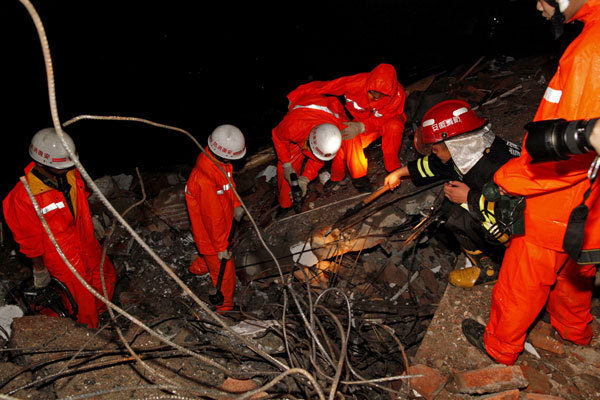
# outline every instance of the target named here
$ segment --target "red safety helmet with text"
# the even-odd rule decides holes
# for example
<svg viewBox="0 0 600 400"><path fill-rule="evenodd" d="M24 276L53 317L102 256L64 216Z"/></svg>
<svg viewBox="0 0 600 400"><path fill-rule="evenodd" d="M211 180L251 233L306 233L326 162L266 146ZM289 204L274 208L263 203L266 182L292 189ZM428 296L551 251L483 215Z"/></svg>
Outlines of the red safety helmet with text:
<svg viewBox="0 0 600 400"><path fill-rule="evenodd" d="M458 135L470 132L478 129L484 126L487 122L485 119L478 117L467 102L460 100L446 100L434 106L425 113L422 119L421 126L415 135L415 147L421 154L429 154L432 145Z"/></svg>

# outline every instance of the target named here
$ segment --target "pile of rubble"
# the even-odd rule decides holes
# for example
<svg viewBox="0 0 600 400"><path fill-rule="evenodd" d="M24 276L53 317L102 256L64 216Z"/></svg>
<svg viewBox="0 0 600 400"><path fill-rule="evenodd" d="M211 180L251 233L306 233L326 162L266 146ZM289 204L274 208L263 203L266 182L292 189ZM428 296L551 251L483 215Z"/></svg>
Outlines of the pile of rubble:
<svg viewBox="0 0 600 400"><path fill-rule="evenodd" d="M217 318L207 305L212 286L209 276L193 276L187 269L198 254L189 229L184 188L192 166L176 166L166 170L105 176L95 180L103 193L147 245L161 258L185 287L173 279L107 211L95 195L90 197L95 229L117 269L118 279L113 302L149 329L145 329L128 317L102 315L103 328L95 333L69 320L39 316L12 317L7 333L0 335L6 341L0 367L0 392L22 398L150 397L160 395L187 398L227 398L243 392L248 397L323 398L330 392L353 398L512 399L592 398L600 393L600 383L582 376L600 370L598 346L584 349L561 343L546 332L553 345L535 339L534 331L546 331L542 321L528 338L537 356L525 352L515 367L499 367L467 344L460 332L460 322L466 315L486 321L492 287L464 291L447 285L449 271L468 264L438 213L443 194L440 185L417 189L410 182L373 200L367 207L344 219L345 212L365 198L347 179L325 192L326 175L311 184L300 214L278 214L273 148L269 144L248 158L244 167L234 175L237 189L251 215L241 220L233 240L238 279L235 302L240 309ZM456 97L469 101L493 126L495 133L518 144L523 140L523 125L532 118L551 71L543 59L501 59L480 61L449 76L430 76L408 87L407 124L401 156L403 163L415 158L412 131L428 107L445 98ZM2 248L2 304L21 305L18 291L30 272L6 239ZM385 175L379 142L374 142L367 150L371 183L381 187ZM598 319L600 311L595 298L594 315ZM577 379L568 372L582 372ZM190 292L206 304L199 304Z"/></svg>

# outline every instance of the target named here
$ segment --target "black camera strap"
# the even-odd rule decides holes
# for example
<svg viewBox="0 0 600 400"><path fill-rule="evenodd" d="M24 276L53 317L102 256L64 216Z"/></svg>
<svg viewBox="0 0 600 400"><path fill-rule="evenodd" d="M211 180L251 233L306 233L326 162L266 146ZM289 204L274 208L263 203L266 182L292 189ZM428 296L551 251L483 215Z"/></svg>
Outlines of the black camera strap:
<svg viewBox="0 0 600 400"><path fill-rule="evenodd" d="M589 213L589 209L585 202L591 193L596 178L590 180L590 186L585 193L581 204L573 209L570 215L563 241L563 248L568 255L574 260L581 264L594 264L600 262L600 249L590 252L585 252L584 258L582 252L586 221Z"/></svg>

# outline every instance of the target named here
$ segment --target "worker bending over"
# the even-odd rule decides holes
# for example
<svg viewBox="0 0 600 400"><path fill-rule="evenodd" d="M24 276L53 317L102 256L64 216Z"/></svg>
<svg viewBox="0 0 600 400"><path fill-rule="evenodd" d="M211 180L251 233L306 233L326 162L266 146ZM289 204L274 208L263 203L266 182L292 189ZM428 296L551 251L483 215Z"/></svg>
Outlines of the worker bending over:
<svg viewBox="0 0 600 400"><path fill-rule="evenodd" d="M225 267L221 288L223 303L216 306L217 311L224 312L232 310L234 305L233 300L236 281L234 261L229 246L229 238L234 218L237 222L242 218L244 211L239 200L232 189L236 187L232 177L233 167L229 160L241 159L246 153L245 138L241 131L235 126L226 124L217 127L208 138L208 149L199 155L188 180L185 191L188 211L190 217L192 233L200 256L190 265L190 272L199 275L210 273L213 284L216 288L221 264ZM225 175L232 181L231 185Z"/></svg>
<svg viewBox="0 0 600 400"><path fill-rule="evenodd" d="M379 64L372 71L338 78L330 81L314 81L301 85L287 95L291 103L296 103L300 97L309 94L344 96L346 108L353 118L342 130L343 141L342 146L332 164L331 178L334 183L345 179L346 166L356 188L362 192L371 192L373 188L367 175L368 162L363 150L377 139L382 138L382 149L385 168L389 173L402 166L399 155L406 118L404 113L405 93L403 86L398 82L395 68L389 64Z"/></svg>
<svg viewBox="0 0 600 400"><path fill-rule="evenodd" d="M99 293L103 294L101 276L103 273L108 301L112 298L116 279L116 270L107 256L101 269L102 248L95 236L85 184L63 144L53 128L47 128L38 132L33 136L29 149L29 154L33 160L25 169L25 178L46 221L64 255L72 266L91 287ZM33 267L34 287L39 288L47 287L52 276L63 283L70 292L77 305L77 321L96 329L99 325L99 314L106 310L106 305L91 294L69 269L55 248L38 217L33 204L23 184L19 182L3 201L3 207L5 219L22 253L32 261ZM72 152L76 152L74 142L68 134L63 133L65 140Z"/></svg>
<svg viewBox="0 0 600 400"><path fill-rule="evenodd" d="M272 138L278 159L277 172L279 195L279 204L284 209L292 208L293 202L291 188L293 174L297 174L297 183L300 188L302 196L306 195L309 182L316 178L320 169L324 166L325 162L333 159L341 146L342 140L340 131L343 127L346 120L343 107L337 98L319 95L307 95L300 97L290 104L290 109L279 124L272 131Z"/></svg>
<svg viewBox="0 0 600 400"><path fill-rule="evenodd" d="M424 114L421 126L415 136L416 150L426 155L389 174L383 183L393 189L399 185L402 177L409 177L415 185L419 186L441 181L449 181L444 184L444 193L447 200L442 208L447 215L446 227L453 232L463 251L473 263L472 267L450 271L449 282L455 286L466 287L497 281L499 268L498 263L510 238L510 234L502 231L496 221L497 216L494 203L483 197L483 188L486 183L491 181L495 172L510 159L520 154L519 147L494 135L485 119L478 117L466 102L459 100L446 100L434 106Z"/></svg>

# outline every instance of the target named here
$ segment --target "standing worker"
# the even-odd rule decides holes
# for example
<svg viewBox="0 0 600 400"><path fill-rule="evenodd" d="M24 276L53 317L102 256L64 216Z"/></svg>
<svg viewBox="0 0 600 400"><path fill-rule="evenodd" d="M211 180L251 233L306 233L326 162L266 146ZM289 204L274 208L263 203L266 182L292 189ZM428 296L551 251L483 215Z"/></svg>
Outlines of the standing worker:
<svg viewBox="0 0 600 400"><path fill-rule="evenodd" d="M368 162L363 150L377 139L382 138L382 147L385 169L390 172L402 167L399 155L406 118L404 113L405 93L403 86L398 82L395 68L389 64L379 64L372 71L339 78L329 81L315 81L303 84L287 95L291 103L295 103L299 97L308 94L315 94L345 96L345 107L354 119L342 130L343 142L342 147L332 163L331 180L336 182L344 179L347 167L355 187L362 192L371 192L373 188L367 175Z"/></svg>
<svg viewBox="0 0 600 400"><path fill-rule="evenodd" d="M325 162L333 159L340 148L342 141L340 129L344 128L345 115L343 105L334 97L318 95L305 95L290 104L290 109L283 119L272 131L272 139L278 158L277 169L279 196L279 203L283 210L292 207L293 203L291 188L293 174L297 174L297 183L303 197L306 193L309 182L316 178L320 169L324 166Z"/></svg>
<svg viewBox="0 0 600 400"><path fill-rule="evenodd" d="M190 272L199 275L210 273L213 284L216 288L220 269L223 262L225 268L220 289L223 296L223 303L216 305L217 311L224 312L232 310L236 279L234 262L229 246L229 238L234 219L239 222L243 216L244 211L239 200L233 191L231 185L222 171L223 169L233 184L232 172L234 167L227 161L241 159L246 154L245 137L236 126L224 124L217 127L208 138L208 148L199 155L187 183L185 191L188 211L190 217L193 236L200 255L190 266Z"/></svg>
<svg viewBox="0 0 600 400"><path fill-rule="evenodd" d="M425 113L422 119L422 125L416 133L416 146L418 151L426 155L389 174L385 179L384 185L389 186L392 190L400 184L402 177L409 177L417 187L436 182L448 180L444 185L444 193L447 200L443 205L443 209L447 215L446 227L453 233L465 254L473 263L472 267L450 271L449 283L459 287L469 287L494 282L498 279L499 263L511 234L503 231L498 223L498 207L483 196L483 188L486 183L491 181L495 172L510 159L520 154L520 147L494 135L487 121L477 116L467 103L461 100L448 100L437 104Z"/></svg>
<svg viewBox="0 0 600 400"><path fill-rule="evenodd" d="M591 320L591 301L596 270L595 264L600 263L600 207L597 200L600 195L600 185L588 178L589 167L597 153L591 150L562 160L533 163L532 150L528 141L533 138L530 130L525 138L525 147L521 157L511 160L495 174L494 180L506 193L526 196L525 235L514 236L506 252L498 281L494 288L489 322L485 327L471 319L463 320L462 327L465 338L500 364L513 365L524 347L527 331L545 305L552 325L562 338L579 345L588 345L592 337ZM548 123L550 129L562 122L556 119L573 120L587 120L600 116L600 0L538 0L537 9L560 31L562 23L578 20L584 23L583 30L566 49L559 62L558 70L550 82L533 121L555 120ZM574 224L570 220L576 210L588 209L587 222ZM581 239L574 252L570 242L577 238Z"/></svg>
<svg viewBox="0 0 600 400"><path fill-rule="evenodd" d="M33 161L25 169L25 177L39 207L61 250L72 265L87 283L99 293L103 294L100 263L102 255L102 248L95 236L84 182L54 128L47 128L37 132L33 137L28 151ZM19 182L3 201L5 219L22 253L32 261L33 267L34 287L39 288L47 287L52 276L63 283L69 290L78 307L77 321L96 329L99 325L99 314L106 310L106 305L91 294L79 281L64 262L51 241L39 219L23 184ZM103 270L108 299L112 299L116 278L116 271L110 260L105 256ZM75 154L75 146L71 136L63 133L66 143Z"/></svg>

